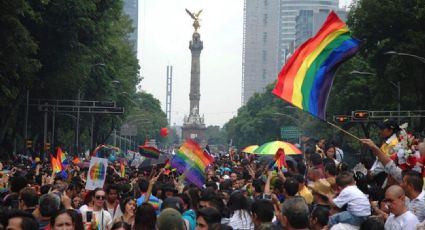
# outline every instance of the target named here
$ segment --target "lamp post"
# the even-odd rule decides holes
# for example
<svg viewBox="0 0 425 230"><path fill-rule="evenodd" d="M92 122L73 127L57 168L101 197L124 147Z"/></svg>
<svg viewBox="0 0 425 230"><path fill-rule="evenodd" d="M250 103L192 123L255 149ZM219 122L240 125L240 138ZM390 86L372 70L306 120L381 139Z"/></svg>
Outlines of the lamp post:
<svg viewBox="0 0 425 230"><path fill-rule="evenodd" d="M397 97L398 103L397 107L398 115L398 119L396 120L400 121L401 102L401 90L400 81L396 81L398 82L396 83L392 81L386 81L389 83L394 87L397 89ZM375 73L360 71L354 70L350 72L350 74L367 75L376 76L376 74Z"/></svg>
<svg viewBox="0 0 425 230"><path fill-rule="evenodd" d="M425 58L423 57L412 54L399 52L393 51L389 51L383 54L386 55L391 55L406 56L414 58L421 62L425 64Z"/></svg>

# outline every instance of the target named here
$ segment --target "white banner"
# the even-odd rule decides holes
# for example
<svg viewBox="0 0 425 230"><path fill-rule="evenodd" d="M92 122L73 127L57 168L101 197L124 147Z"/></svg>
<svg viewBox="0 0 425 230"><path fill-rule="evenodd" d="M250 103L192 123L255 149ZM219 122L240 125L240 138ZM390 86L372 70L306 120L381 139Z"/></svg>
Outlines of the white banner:
<svg viewBox="0 0 425 230"><path fill-rule="evenodd" d="M92 157L90 163L89 170L87 174L87 177L85 189L88 190L93 190L97 188L103 188L106 176L108 163L107 159L104 158Z"/></svg>

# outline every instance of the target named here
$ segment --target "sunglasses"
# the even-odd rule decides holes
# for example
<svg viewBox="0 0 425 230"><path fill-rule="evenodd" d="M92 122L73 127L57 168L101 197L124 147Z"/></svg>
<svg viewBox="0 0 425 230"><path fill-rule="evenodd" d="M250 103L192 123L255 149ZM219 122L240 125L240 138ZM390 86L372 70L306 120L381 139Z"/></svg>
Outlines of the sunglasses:
<svg viewBox="0 0 425 230"><path fill-rule="evenodd" d="M98 200L105 200L105 196L96 196L94 197Z"/></svg>

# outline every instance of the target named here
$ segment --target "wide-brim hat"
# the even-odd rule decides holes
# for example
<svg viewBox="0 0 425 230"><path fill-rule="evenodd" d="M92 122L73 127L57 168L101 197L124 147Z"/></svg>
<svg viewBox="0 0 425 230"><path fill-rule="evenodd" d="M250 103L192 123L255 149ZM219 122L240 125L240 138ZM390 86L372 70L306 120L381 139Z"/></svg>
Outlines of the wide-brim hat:
<svg viewBox="0 0 425 230"><path fill-rule="evenodd" d="M328 196L333 194L332 190L331 185L326 179L320 179L316 181L308 186L312 191L327 197Z"/></svg>

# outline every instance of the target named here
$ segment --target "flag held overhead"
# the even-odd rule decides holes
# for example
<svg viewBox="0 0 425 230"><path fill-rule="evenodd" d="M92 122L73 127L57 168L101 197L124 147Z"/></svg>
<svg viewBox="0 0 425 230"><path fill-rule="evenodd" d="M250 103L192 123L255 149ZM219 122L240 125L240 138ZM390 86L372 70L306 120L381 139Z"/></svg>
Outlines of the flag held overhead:
<svg viewBox="0 0 425 230"><path fill-rule="evenodd" d="M328 16L321 28L314 37L311 38L299 47L289 59L279 74L275 88L272 92L278 97L303 110L310 113L320 119L325 120L326 116L326 104L333 81L335 73L340 64L352 57L359 49L360 45L360 41L351 37L350 32L345 23L338 18L333 10Z"/></svg>

